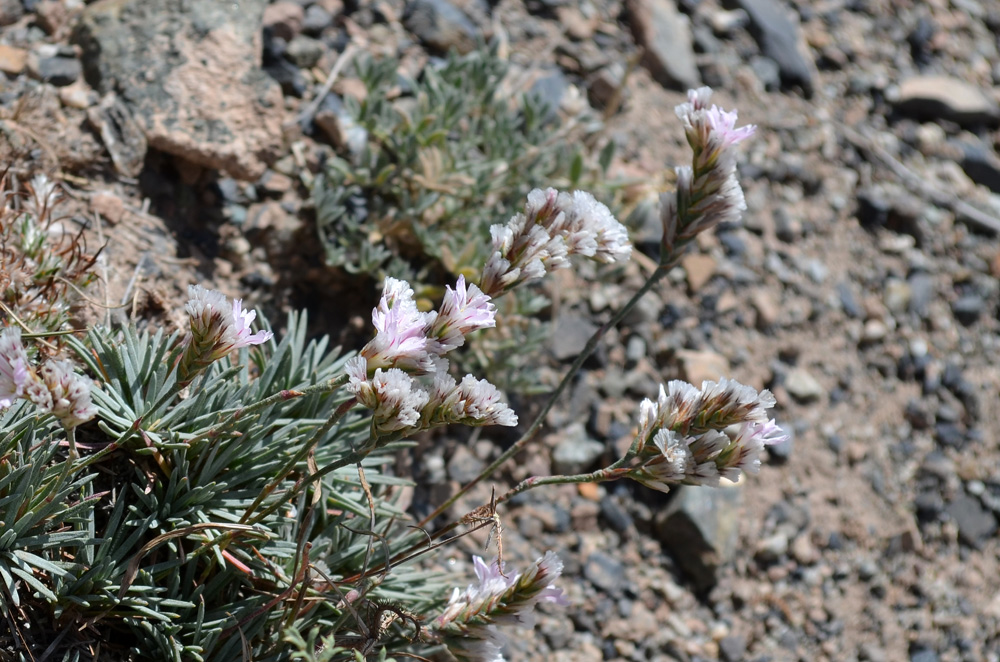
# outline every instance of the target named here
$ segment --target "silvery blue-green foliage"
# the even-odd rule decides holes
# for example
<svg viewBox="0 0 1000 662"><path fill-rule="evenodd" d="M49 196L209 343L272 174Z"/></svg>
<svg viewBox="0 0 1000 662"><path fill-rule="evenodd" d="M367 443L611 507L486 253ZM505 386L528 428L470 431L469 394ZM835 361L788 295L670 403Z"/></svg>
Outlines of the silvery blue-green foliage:
<svg viewBox="0 0 1000 662"><path fill-rule="evenodd" d="M346 358L323 339L307 341L305 318L292 315L281 343L269 342L214 364L179 393L173 368L179 352L178 337L134 330L94 328L86 338L67 341L79 360L103 385L92 393L98 418L75 429L80 458L67 454L66 435L56 421L21 401L0 414L0 633L0 650L17 659L49 659L266 660L294 659L285 632L336 638L347 646L364 643L374 651L406 642L414 634L412 624L391 625L381 636L364 640L356 618L367 619L369 600L398 600L403 608L420 613L439 603L446 587L405 566L339 587L327 580L360 575L398 552L391 533L405 517L396 502L406 481L385 469L403 441L375 449L362 462L373 499L371 508L354 463L305 483L304 477L348 457L368 440L368 422L350 414L326 430L331 413L349 397L341 390L294 394L339 376ZM284 391L289 396L241 416L242 408ZM362 593L346 611L341 597L352 588ZM292 462L308 443L315 446L299 463Z"/></svg>
<svg viewBox="0 0 1000 662"><path fill-rule="evenodd" d="M429 63L417 80L403 80L398 72L398 60L361 59L355 73L366 84L365 100L345 99L345 109L349 119L342 153L330 160L325 175L317 177L313 191L319 233L330 265L381 277L384 273L418 285L443 268L449 274L475 275L491 251L485 238L492 224L502 222L519 207L528 191L541 183L574 188L594 174L587 170L580 144L602 127L599 120L558 122L556 114L536 94L512 95L502 88L509 64L492 48L483 48L466 55L453 54L440 64ZM601 169L606 169L612 155L610 146L601 156Z"/></svg>
<svg viewBox="0 0 1000 662"><path fill-rule="evenodd" d="M541 184L569 188L602 186L615 144L609 141L592 165L588 145L603 126L596 116L561 117L536 94L512 94L504 85L510 66L492 46L463 55L453 53L444 61L427 65L416 81L400 77L398 60L365 58L358 61L355 74L366 86L366 97L360 101L350 97L344 99L343 144L315 181L313 192L318 230L329 265L381 279L385 275L409 281L421 299L428 302L441 295L439 284L461 274L473 281L493 249L486 240L491 225L504 222L521 207L528 191ZM455 359L461 371L482 375L502 388L524 393L540 389L536 359L551 329L536 316L549 302L537 292L517 292L505 312L506 326L493 335L472 338L469 353Z"/></svg>

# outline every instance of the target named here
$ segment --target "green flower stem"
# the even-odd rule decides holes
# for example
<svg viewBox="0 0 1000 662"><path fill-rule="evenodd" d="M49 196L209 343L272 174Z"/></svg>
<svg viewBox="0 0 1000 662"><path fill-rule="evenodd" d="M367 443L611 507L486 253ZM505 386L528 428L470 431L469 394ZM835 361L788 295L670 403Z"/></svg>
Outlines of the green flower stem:
<svg viewBox="0 0 1000 662"><path fill-rule="evenodd" d="M79 457L75 436L75 428L71 427L65 429L69 446L68 454L62 471L59 478L59 485L64 484L68 479L74 464Z"/></svg>
<svg viewBox="0 0 1000 662"><path fill-rule="evenodd" d="M251 515L274 490L294 471L295 467L311 453L319 442L340 420L345 414L357 404L356 399L351 398L340 405L323 425L315 431L313 435L291 459L283 468L275 478L269 482L240 519L240 524L246 524ZM255 524L272 511L278 505L273 506L254 519ZM357 458L352 460L345 460L345 464L356 462ZM334 383L340 379L329 380Z"/></svg>
<svg viewBox="0 0 1000 662"><path fill-rule="evenodd" d="M106 455L107 455L119 448L119 444L116 442L112 442L107 444L104 448L88 456L80 462L76 469L78 470L83 469L91 465L96 463Z"/></svg>
<svg viewBox="0 0 1000 662"><path fill-rule="evenodd" d="M658 266L644 284L618 312L595 332L569 369L545 405L532 424L518 440L475 478L423 519L417 526L423 527L451 507L455 502L486 477L491 475L504 463L523 449L542 425L546 416L582 366L586 359L591 355L606 332L617 325L634 307L646 292L653 288L669 270L674 260L672 255L671 259Z"/></svg>

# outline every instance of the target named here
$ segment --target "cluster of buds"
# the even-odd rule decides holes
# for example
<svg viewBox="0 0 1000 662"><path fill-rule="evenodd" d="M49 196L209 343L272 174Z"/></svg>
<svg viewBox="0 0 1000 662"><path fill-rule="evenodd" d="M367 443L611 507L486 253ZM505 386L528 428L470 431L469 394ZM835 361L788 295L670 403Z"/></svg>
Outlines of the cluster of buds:
<svg viewBox="0 0 1000 662"><path fill-rule="evenodd" d="M443 613L433 621L433 628L450 652L461 662L503 662L501 650L508 640L498 627L513 626L528 628L534 627L534 608L539 603L548 602L566 606L568 602L562 591L552 583L561 575L563 564L553 552L549 551L523 573L506 576L498 561L488 564L478 557L473 558L478 584L469 585L463 592L456 587Z"/></svg>
<svg viewBox="0 0 1000 662"><path fill-rule="evenodd" d="M242 300L236 298L232 303L220 292L207 289L199 285L193 285L188 288L190 298L185 307L189 317L189 330L184 350L178 362L178 381L180 385L186 385L211 364L227 356L232 352L244 347L261 344L272 338L273 334L269 330L252 333L250 325L256 317L256 312L242 309Z"/></svg>
<svg viewBox="0 0 1000 662"><path fill-rule="evenodd" d="M737 222L746 208L743 192L736 175L736 155L733 146L753 135L756 128L752 125L736 128L737 113L725 111L714 105L708 106L712 90L706 86L688 93L689 102L677 106L675 111L684 124L687 140L694 153L692 166L676 167L676 191L661 195L661 220L663 225L662 248L662 260L669 261L680 256L680 250L698 234L719 224Z"/></svg>
<svg viewBox="0 0 1000 662"><path fill-rule="evenodd" d="M33 369L21 340L20 329L9 328L0 333L0 408L8 408L19 398L28 399L42 411L54 415L66 429L71 429L93 418L96 414L96 408L91 401L92 380L74 371L74 366L71 361L50 359L37 370Z"/></svg>
<svg viewBox="0 0 1000 662"><path fill-rule="evenodd" d="M448 423L461 423L472 426L491 425L516 425L517 419L493 385L468 375L459 383L447 374L448 363L442 355L464 344L466 335L476 330L495 326L495 308L489 296L460 276L454 289L448 286L439 311L419 312L412 288L405 281L386 278L382 296L372 315L376 336L345 366L349 379L348 387L361 404L373 410L373 426L378 433L425 428ZM433 375L432 382L425 387L415 377Z"/></svg>
<svg viewBox="0 0 1000 662"><path fill-rule="evenodd" d="M546 271L568 267L570 255L580 255L600 262L609 263L628 260L632 249L626 229L613 215L606 206L585 191L563 192L550 188L546 190L535 189L529 193L523 213L517 213L507 224L491 226L491 234L494 251L483 271L480 286L485 293L496 297L525 282L543 277Z"/></svg>
<svg viewBox="0 0 1000 662"><path fill-rule="evenodd" d="M760 392L732 380L723 379L718 382L704 381L700 390L685 382L677 380L669 382L665 388L661 385L657 402L647 399L640 404L638 435L629 454L638 459L639 465L629 470L628 476L650 488L665 491L675 484L718 485L720 478L738 480L741 471L757 473L760 466L760 452L764 446L784 441L787 437L766 411L775 405L775 398L767 389Z"/></svg>

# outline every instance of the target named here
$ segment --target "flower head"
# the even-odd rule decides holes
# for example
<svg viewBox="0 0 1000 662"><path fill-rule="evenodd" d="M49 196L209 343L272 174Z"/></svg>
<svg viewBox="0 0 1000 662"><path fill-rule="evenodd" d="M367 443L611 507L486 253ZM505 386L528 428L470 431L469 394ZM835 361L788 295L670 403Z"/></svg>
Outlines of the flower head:
<svg viewBox="0 0 1000 662"><path fill-rule="evenodd" d="M471 426L497 425L512 426L517 425L517 416L501 399L501 395L498 389L486 380L478 380L471 375L466 375L460 384L444 372L436 374L429 401L423 412L424 428L436 425L455 423Z"/></svg>
<svg viewBox="0 0 1000 662"><path fill-rule="evenodd" d="M221 292L207 289L199 285L189 286L190 298L184 308L190 317L187 345L179 363L179 374L182 383L186 383L212 363L243 347L261 344L273 337L270 331L251 332L251 324L256 317L256 312L243 310L241 299L234 300L231 304Z"/></svg>
<svg viewBox="0 0 1000 662"><path fill-rule="evenodd" d="M480 329L495 327L496 309L489 296L485 294L474 284L466 285L464 276L459 276L455 288L446 287L446 294L439 310L431 317L426 334L430 340L431 350L436 354L441 355L464 344L466 335Z"/></svg>
<svg viewBox="0 0 1000 662"><path fill-rule="evenodd" d="M500 652L507 639L498 627L512 625L529 628L534 626L534 607L543 601L562 605L568 604L563 592L552 583L561 575L563 567L559 557L549 550L525 572L505 577L498 562L485 563L480 557L473 557L478 583L469 585L464 591L455 589L443 613L432 623L451 653L463 661L504 660Z"/></svg>
<svg viewBox="0 0 1000 662"><path fill-rule="evenodd" d="M677 181L675 191L661 195L661 218L663 225L663 260L677 260L681 248L691 241L697 234L721 223L737 222L746 207L742 189L736 177L736 159L735 146L753 135L755 126L736 127L737 113L708 105L712 89L705 87L688 92L688 102L677 106L675 110L684 126L688 142L693 151L692 167L676 167Z"/></svg>
<svg viewBox="0 0 1000 662"><path fill-rule="evenodd" d="M242 299L235 299L231 304L221 292L207 289L199 285L193 285L189 287L189 298L184 310L189 314L191 334L200 341L212 341L214 352L223 355L240 348L264 343L274 335L268 331L251 332L250 324L256 319L256 312L242 310Z"/></svg>
<svg viewBox="0 0 1000 662"><path fill-rule="evenodd" d="M577 255L608 263L629 259L631 250L626 229L614 217L608 208L586 192L561 193L550 188L545 190L537 189L530 192L523 212L515 215L506 225L495 225L491 227L494 251L484 268L480 284L483 291L495 297L525 282L542 277L546 271L569 267L569 256Z"/></svg>
<svg viewBox="0 0 1000 662"><path fill-rule="evenodd" d="M32 378L29 367L27 354L21 342L21 330L13 326L3 330L0 334L0 408L10 407L16 399L22 396Z"/></svg>
<svg viewBox="0 0 1000 662"><path fill-rule="evenodd" d="M720 477L736 479L742 470L756 473L759 467L759 451L767 444L778 443L787 437L766 412L776 404L774 398L768 390L758 391L733 380L723 379L718 382L704 381L700 390L683 381L675 380L661 387L657 401L646 399L640 404L637 436L631 452L641 463L629 472L630 477L652 488L665 491L673 484L717 485Z"/></svg>
<svg viewBox="0 0 1000 662"><path fill-rule="evenodd" d="M372 320L377 335L361 350L361 355L367 359L369 375L379 368L397 368L413 374L424 374L435 370L426 331L429 321L428 315L418 311L412 288L405 281L386 277L381 300L372 313Z"/></svg>
<svg viewBox="0 0 1000 662"><path fill-rule="evenodd" d="M385 433L416 427L420 419L421 411L428 402L429 396L409 374L397 368L385 370L378 368L370 379L367 378L367 365L364 357L355 357L348 362L346 367L349 377L348 388L363 406L373 410L373 426L378 432Z"/></svg>
<svg viewBox="0 0 1000 662"><path fill-rule="evenodd" d="M65 360L50 360L44 364L40 370L40 374L47 391L47 397L39 398L36 394L32 398L36 405L57 417L65 428L72 428L93 418L98 411L91 401L91 392L94 382L89 378L75 372L73 362Z"/></svg>

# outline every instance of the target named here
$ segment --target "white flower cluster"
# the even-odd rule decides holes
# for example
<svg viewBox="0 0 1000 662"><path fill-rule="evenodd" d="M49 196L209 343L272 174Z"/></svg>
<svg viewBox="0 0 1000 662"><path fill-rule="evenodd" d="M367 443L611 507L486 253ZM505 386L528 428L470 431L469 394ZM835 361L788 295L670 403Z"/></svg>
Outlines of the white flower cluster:
<svg viewBox="0 0 1000 662"><path fill-rule="evenodd" d="M461 662L503 662L502 649L508 639L498 628L504 626L515 626L530 628L534 626L534 607L543 601L566 606L568 602L563 593L553 582L561 575L563 564L556 554L549 551L523 573L505 576L497 560L487 565L479 556L473 558L478 584L471 584L463 592L456 587L444 611L433 623L449 651Z"/></svg>
<svg viewBox="0 0 1000 662"><path fill-rule="evenodd" d="M753 135L755 127L751 125L736 128L737 111L728 112L708 103L712 90L706 86L688 93L688 103L678 105L675 110L684 125L688 142L694 153L692 166L675 168L677 176L676 191L661 195L661 219L663 226L663 259L676 257L676 250L691 240L698 234L721 223L737 223L746 207L742 189L736 176L736 160L735 145Z"/></svg>
<svg viewBox="0 0 1000 662"><path fill-rule="evenodd" d="M405 281L386 278L381 299L371 315L377 335L345 366L349 379L348 388L363 406L373 409L373 426L381 433L452 423L471 425L516 425L517 417L500 399L499 391L491 384L468 375L459 383L447 374L448 363L442 355L464 344L466 335L476 330L495 326L495 308L489 296L460 276L454 289L448 286L440 310L423 313L418 310L412 288ZM433 381L426 388L414 377L433 374Z"/></svg>
<svg viewBox="0 0 1000 662"><path fill-rule="evenodd" d="M10 407L16 399L22 396L32 376L29 369L28 357L21 342L21 334L18 328L7 328L0 335L0 407L5 408Z"/></svg>
<svg viewBox="0 0 1000 662"><path fill-rule="evenodd" d="M723 379L718 382L705 381L700 390L685 382L677 380L669 382L665 388L661 385L657 402L647 399L640 404L637 440L633 451L642 463L629 473L630 477L654 489L667 491L670 485L683 483L706 485L717 485L721 476L735 481L743 470L755 474L760 466L759 454L765 445L778 443L788 438L767 413L776 404L773 396L767 389L760 392L732 380Z"/></svg>
<svg viewBox="0 0 1000 662"><path fill-rule="evenodd" d="M256 319L256 312L242 309L242 300L236 299L231 303L221 292L207 289L199 285L193 285L188 287L190 298L184 307L189 316L189 331L184 352L179 362L178 369L181 382L186 383L212 363L243 347L261 344L272 338L273 334L269 331L252 332L250 324Z"/></svg>
<svg viewBox="0 0 1000 662"><path fill-rule="evenodd" d="M65 428L72 428L93 418L96 414L96 409L91 400L92 380L75 372L73 363L66 360L51 359L41 366L37 374L32 368L21 340L20 329L7 327L0 335L0 408L8 408L19 398L28 399L43 412L53 414Z"/></svg>
<svg viewBox="0 0 1000 662"><path fill-rule="evenodd" d="M547 271L568 267L570 255L579 255L602 262L611 263L628 259L632 249L625 227L617 220L606 206L585 191L563 192L550 188L544 191L536 189L529 193L523 213L517 213L506 225L493 225L491 231L494 252L484 268L480 284L484 292L495 297L527 281L541 278Z"/></svg>

